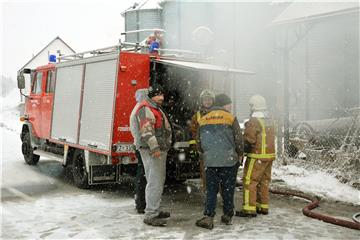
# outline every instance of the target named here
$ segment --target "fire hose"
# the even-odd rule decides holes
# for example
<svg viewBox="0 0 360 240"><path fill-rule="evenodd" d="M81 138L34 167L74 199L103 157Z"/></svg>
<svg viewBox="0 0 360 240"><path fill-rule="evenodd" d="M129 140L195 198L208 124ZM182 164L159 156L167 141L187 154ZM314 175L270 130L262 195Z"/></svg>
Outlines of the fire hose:
<svg viewBox="0 0 360 240"><path fill-rule="evenodd" d="M288 190L270 189L270 193L277 194L289 196L294 196L302 198L310 201L312 203L310 203L303 208L302 211L305 216L320 220L329 223L349 228L357 230L360 230L360 223L358 219L359 215L360 217L360 212L353 215L353 218L354 222L347 220L336 218L328 215L317 213L311 211L319 206L319 198L317 197L312 197L305 194L301 192L290 191Z"/></svg>
<svg viewBox="0 0 360 240"><path fill-rule="evenodd" d="M358 223L360 223L360 220L358 219L360 216L360 212L357 213L353 215L353 220Z"/></svg>

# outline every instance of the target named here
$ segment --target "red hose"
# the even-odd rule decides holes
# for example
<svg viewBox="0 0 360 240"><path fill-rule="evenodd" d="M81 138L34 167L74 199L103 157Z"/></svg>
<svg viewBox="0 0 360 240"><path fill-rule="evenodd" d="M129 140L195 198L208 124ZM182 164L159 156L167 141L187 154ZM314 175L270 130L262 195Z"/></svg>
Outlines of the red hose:
<svg viewBox="0 0 360 240"><path fill-rule="evenodd" d="M294 196L309 200L310 201L312 201L302 209L303 214L306 216L320 220L329 223L349 228L357 230L360 230L360 223L355 222L336 218L331 216L313 212L311 211L319 206L319 199L316 197L312 197L305 194L301 192L290 191L286 190L270 189L270 192L274 194L278 194L290 196Z"/></svg>

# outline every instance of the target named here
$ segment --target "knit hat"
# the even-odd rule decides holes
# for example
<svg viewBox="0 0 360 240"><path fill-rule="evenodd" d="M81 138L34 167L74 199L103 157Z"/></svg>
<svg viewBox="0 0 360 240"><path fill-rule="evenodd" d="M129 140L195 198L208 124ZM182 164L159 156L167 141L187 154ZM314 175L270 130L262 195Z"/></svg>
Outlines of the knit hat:
<svg viewBox="0 0 360 240"><path fill-rule="evenodd" d="M223 107L224 106L232 103L232 101L230 97L228 95L224 94L218 94L217 96L216 94L215 101L215 106Z"/></svg>
<svg viewBox="0 0 360 240"><path fill-rule="evenodd" d="M153 85L149 87L148 97L151 98L155 96L162 95L164 94L164 90L162 86L156 83L154 84Z"/></svg>

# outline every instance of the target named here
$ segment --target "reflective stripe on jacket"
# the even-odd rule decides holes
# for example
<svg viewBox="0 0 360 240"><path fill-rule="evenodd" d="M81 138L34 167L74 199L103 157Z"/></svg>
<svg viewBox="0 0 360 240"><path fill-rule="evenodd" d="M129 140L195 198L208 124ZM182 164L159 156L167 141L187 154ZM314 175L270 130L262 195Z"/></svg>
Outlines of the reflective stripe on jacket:
<svg viewBox="0 0 360 240"><path fill-rule="evenodd" d="M268 118L261 118L251 117L249 121L245 123L245 127L244 136L245 145L250 147L247 149L247 157L259 159L265 161L270 161L274 160L276 156L275 151L275 126L273 120Z"/></svg>

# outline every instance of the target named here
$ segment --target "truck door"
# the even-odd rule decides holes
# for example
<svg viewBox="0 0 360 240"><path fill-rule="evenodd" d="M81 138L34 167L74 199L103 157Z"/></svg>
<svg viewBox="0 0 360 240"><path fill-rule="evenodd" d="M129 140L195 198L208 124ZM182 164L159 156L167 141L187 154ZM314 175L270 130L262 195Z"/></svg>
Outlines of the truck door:
<svg viewBox="0 0 360 240"><path fill-rule="evenodd" d="M30 98L26 107L27 107L27 115L28 113L29 120L32 125L33 130L33 134L38 137L42 137L41 122L41 99L43 91L43 81L44 75L42 71L36 71L33 76L32 81L31 89Z"/></svg>
<svg viewBox="0 0 360 240"><path fill-rule="evenodd" d="M42 138L49 139L50 137L50 132L52 113L53 101L55 85L55 71L51 69L45 72L46 83L45 87L45 91L43 95L42 94L41 110L42 134L41 132Z"/></svg>

